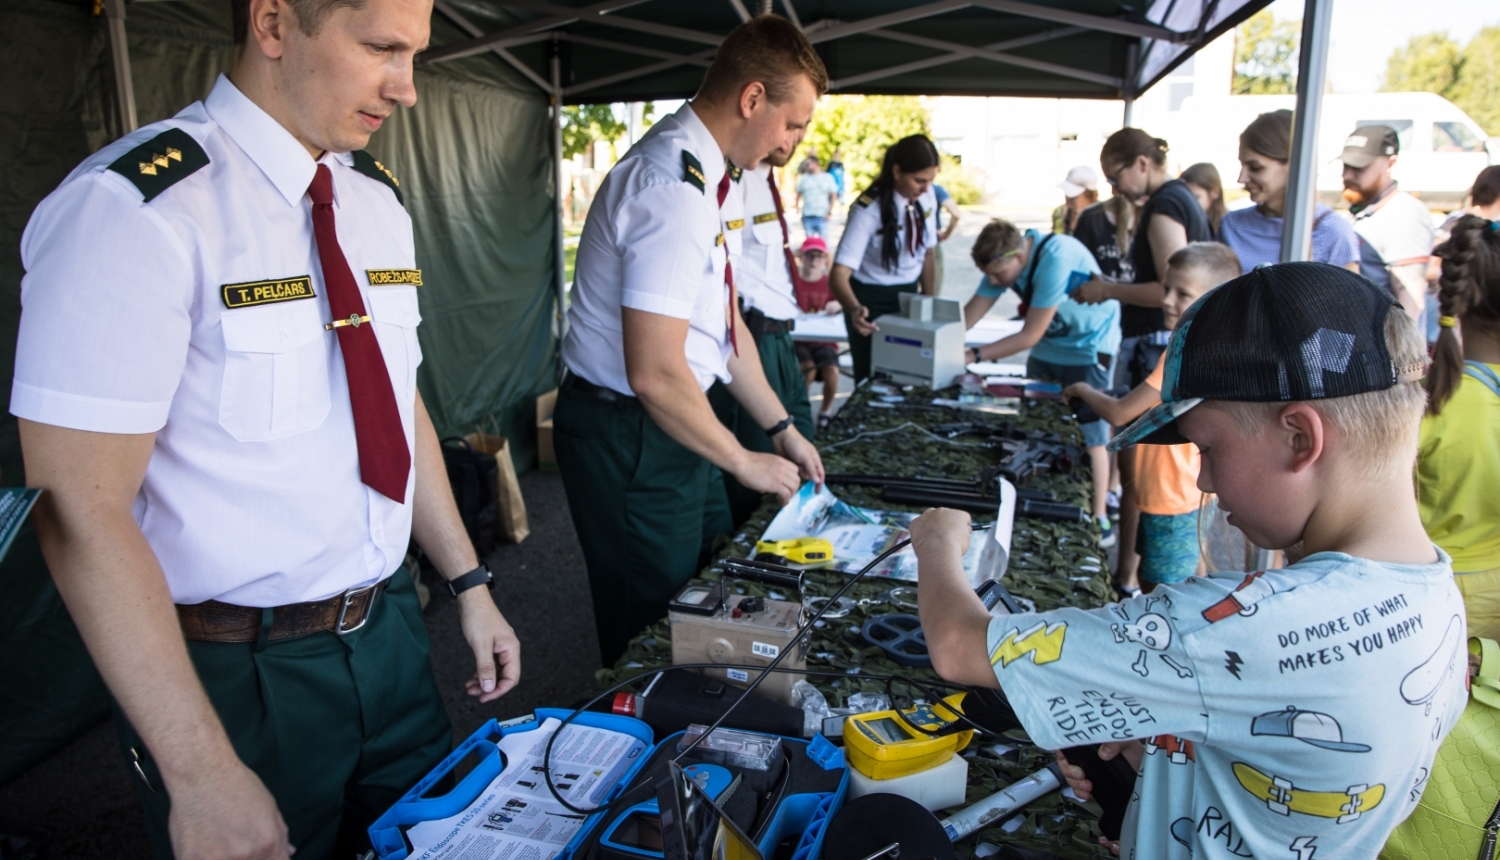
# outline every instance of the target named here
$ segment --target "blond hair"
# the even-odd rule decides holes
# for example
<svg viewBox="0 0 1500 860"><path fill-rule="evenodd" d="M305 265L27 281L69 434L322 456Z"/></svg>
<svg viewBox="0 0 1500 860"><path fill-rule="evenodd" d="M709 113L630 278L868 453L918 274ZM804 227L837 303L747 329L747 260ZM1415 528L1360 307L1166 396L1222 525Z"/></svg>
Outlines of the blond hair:
<svg viewBox="0 0 1500 860"><path fill-rule="evenodd" d="M1304 401L1347 437L1353 457L1372 470L1384 474L1411 472L1415 460L1418 430L1426 405L1427 393L1420 379L1398 382L1389 388L1352 395ZM1398 304L1388 311L1385 323L1386 347L1401 380L1401 370L1423 367L1427 359L1425 338L1419 326ZM1229 414L1244 437L1257 437L1273 422L1288 402L1251 402L1207 400L1201 405Z"/></svg>
<svg viewBox="0 0 1500 860"><path fill-rule="evenodd" d="M1226 245L1215 242L1191 242L1174 252L1168 259L1167 264L1169 268L1200 272L1210 286L1214 287L1241 276L1241 264L1235 252Z"/></svg>
<svg viewBox="0 0 1500 860"><path fill-rule="evenodd" d="M714 103L737 99L749 84L759 81L765 89L767 99L774 104L784 104L792 97L797 78L803 76L810 80L819 96L828 91L828 75L822 59L801 31L784 18L770 13L757 16L735 28L720 45L695 98Z"/></svg>

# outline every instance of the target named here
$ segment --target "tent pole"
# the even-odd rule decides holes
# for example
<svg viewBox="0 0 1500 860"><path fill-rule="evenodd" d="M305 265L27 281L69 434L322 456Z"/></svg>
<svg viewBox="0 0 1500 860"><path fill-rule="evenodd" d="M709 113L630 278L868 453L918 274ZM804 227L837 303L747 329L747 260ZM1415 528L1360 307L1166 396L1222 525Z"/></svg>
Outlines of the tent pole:
<svg viewBox="0 0 1500 860"><path fill-rule="evenodd" d="M560 381L564 370L560 345L567 330L564 233L563 228L563 210L565 198L562 171L563 149L561 134L561 115L563 107L563 94L560 63L560 40L554 35L550 62L551 102L551 137L553 160L555 270L554 286L556 299L557 327L559 342L558 365L558 377Z"/></svg>
<svg viewBox="0 0 1500 860"><path fill-rule="evenodd" d="M1310 260L1311 256L1311 234L1316 198L1317 140L1327 76L1327 60L1330 40L1332 0L1306 0L1301 38L1295 115L1280 258L1282 262Z"/></svg>
<svg viewBox="0 0 1500 860"><path fill-rule="evenodd" d="M1122 90L1122 96L1124 101L1122 123L1122 128L1132 127L1136 88L1137 64L1139 48L1139 40L1133 40L1127 44L1124 83Z"/></svg>
<svg viewBox="0 0 1500 860"><path fill-rule="evenodd" d="M103 6L107 21L107 28L112 57L122 129L122 134L129 134L137 129L138 122L125 25L126 12L124 0L104 0Z"/></svg>

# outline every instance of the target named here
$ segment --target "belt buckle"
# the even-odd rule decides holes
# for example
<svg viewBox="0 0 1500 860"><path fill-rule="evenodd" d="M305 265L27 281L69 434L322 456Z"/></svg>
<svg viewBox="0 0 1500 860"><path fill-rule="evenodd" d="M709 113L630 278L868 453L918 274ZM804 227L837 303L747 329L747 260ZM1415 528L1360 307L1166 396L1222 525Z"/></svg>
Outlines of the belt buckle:
<svg viewBox="0 0 1500 860"><path fill-rule="evenodd" d="M363 594L373 592L381 583L377 582L363 587L349 590L345 592L334 632L341 637L359 630L367 623L373 608L373 598L367 605L363 616L357 624L352 627L346 629L344 625L346 616L352 601Z"/></svg>

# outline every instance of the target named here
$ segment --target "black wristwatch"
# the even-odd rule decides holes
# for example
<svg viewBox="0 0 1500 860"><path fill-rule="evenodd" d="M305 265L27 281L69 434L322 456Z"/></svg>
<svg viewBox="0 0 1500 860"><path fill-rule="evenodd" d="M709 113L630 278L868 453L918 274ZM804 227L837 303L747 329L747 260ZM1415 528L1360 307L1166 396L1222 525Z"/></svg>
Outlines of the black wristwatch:
<svg viewBox="0 0 1500 860"><path fill-rule="evenodd" d="M447 587L455 598L461 593L479 585L484 585L493 591L494 586L494 580L492 571L483 562L479 567L451 580L447 580Z"/></svg>
<svg viewBox="0 0 1500 860"><path fill-rule="evenodd" d="M768 437L774 437L794 425L794 418L789 415L773 426L765 430Z"/></svg>

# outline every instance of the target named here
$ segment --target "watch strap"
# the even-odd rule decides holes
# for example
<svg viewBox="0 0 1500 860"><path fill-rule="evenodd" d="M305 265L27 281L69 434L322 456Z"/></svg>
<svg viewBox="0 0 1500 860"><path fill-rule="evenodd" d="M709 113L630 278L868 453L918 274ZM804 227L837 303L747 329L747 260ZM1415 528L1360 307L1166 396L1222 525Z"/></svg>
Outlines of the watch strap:
<svg viewBox="0 0 1500 860"><path fill-rule="evenodd" d="M490 569L483 562L480 566L460 576L448 581L447 585L450 592L455 597L466 590L481 585L485 585L493 590L493 575Z"/></svg>
<svg viewBox="0 0 1500 860"><path fill-rule="evenodd" d="M794 418L789 415L775 425L765 431L768 437L774 437L789 428L794 424Z"/></svg>

